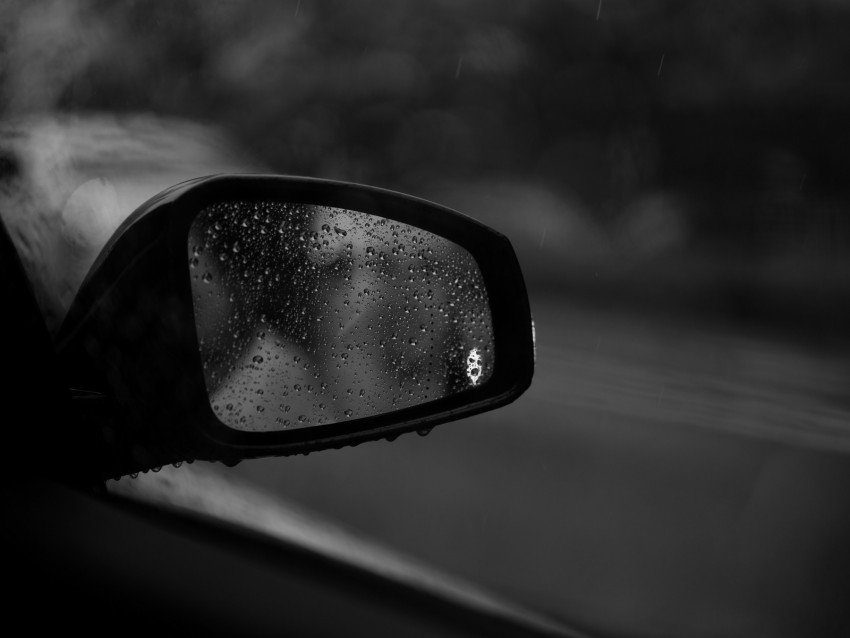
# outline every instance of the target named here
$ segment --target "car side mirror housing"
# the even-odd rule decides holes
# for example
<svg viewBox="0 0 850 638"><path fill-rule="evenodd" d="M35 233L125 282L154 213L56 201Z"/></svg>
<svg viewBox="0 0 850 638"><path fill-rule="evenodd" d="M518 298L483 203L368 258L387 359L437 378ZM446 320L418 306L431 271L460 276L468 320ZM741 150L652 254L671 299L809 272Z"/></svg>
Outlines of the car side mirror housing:
<svg viewBox="0 0 850 638"><path fill-rule="evenodd" d="M169 189L145 203L122 224L102 251L76 297L55 342L60 365L82 417L99 425L103 434L103 478L116 477L187 460L216 460L231 464L246 458L303 453L395 436L492 409L514 401L532 382L534 345L527 294L515 253L505 236L461 214L420 199L372 187L316 179L257 175L223 175L197 179Z"/></svg>

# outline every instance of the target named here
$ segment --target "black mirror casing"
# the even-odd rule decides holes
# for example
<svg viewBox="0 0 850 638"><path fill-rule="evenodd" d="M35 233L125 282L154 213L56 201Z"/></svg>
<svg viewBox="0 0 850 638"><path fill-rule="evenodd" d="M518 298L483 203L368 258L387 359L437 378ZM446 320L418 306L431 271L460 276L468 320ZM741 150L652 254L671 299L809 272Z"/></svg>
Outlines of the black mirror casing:
<svg viewBox="0 0 850 638"><path fill-rule="evenodd" d="M202 459L234 463L246 458L287 455L345 446L422 429L504 405L516 399L530 384L535 360L530 308L520 268L510 243L503 235L461 214L423 200L382 189L317 179L258 175L223 175L200 178L173 187L145 203L122 224L99 256L81 288L55 342L63 374L76 399L74 404L100 423L107 449L103 465L103 477L114 477L187 460ZM324 206L360 211L416 227L450 240L469 252L478 264L489 298L497 357L492 375L485 384L414 407L339 423L272 432L243 432L226 427L214 414L207 394L198 343L187 257L187 239L192 222L204 208L224 202L268 202L272 201Z"/></svg>

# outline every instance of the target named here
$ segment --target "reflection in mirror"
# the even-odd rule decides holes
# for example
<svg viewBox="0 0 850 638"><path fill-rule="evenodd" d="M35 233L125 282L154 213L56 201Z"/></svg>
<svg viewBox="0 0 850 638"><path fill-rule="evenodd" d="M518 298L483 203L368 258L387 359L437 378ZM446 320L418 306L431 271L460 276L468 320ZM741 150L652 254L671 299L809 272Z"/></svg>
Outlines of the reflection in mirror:
<svg viewBox="0 0 850 638"><path fill-rule="evenodd" d="M221 423L242 431L273 431L351 420L419 405L487 383L494 366L492 320L484 282L476 262L466 250L448 240L415 227L365 213L329 207L274 202L216 204L203 210L190 227L188 251L197 333L210 404Z"/></svg>

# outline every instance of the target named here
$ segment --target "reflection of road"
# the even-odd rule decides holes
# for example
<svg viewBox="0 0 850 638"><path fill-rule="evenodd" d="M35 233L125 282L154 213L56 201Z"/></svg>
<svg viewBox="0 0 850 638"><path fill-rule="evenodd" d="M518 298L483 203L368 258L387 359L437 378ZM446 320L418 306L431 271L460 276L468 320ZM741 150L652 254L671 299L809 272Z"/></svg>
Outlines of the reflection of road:
<svg viewBox="0 0 850 638"><path fill-rule="evenodd" d="M239 358L232 362L234 370L226 382L219 385L211 395L210 402L216 412L224 422L238 429L263 431L310 425L317 414L330 421L342 420L342 409L331 402L323 399L319 393L312 391L313 385L319 386L314 376L302 361L308 360L308 352L295 343L287 341L285 336L269 330L262 341L252 340L244 347ZM230 419L229 410L240 415L239 420ZM268 412L271 418L265 418L263 412ZM311 390L302 392L302 388Z"/></svg>
<svg viewBox="0 0 850 638"><path fill-rule="evenodd" d="M850 461L829 448L850 449L849 366L837 357L734 334L579 311L569 305L533 301L538 335L538 366L531 390L512 406L459 423L440 426L429 438L408 437L300 458L263 460L240 465L239 472L409 553L574 620L631 635L826 635L844 620L844 602L850 598L850 555L844 549L850 526Z"/></svg>

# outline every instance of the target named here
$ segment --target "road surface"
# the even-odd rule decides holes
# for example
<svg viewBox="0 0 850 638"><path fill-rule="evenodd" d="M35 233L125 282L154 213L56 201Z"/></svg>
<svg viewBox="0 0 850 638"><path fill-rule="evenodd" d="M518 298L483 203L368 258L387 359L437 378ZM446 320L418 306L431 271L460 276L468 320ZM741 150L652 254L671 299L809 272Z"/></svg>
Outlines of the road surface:
<svg viewBox="0 0 850 638"><path fill-rule="evenodd" d="M848 628L844 602L850 593L850 558L845 541L850 530L850 400L850 362L836 353L704 325L590 310L564 300L532 297L538 337L538 365L531 389L511 407L436 428L426 439L415 435L302 457L244 462L237 470L242 476L401 551L574 622L633 635L792 635Z"/></svg>

